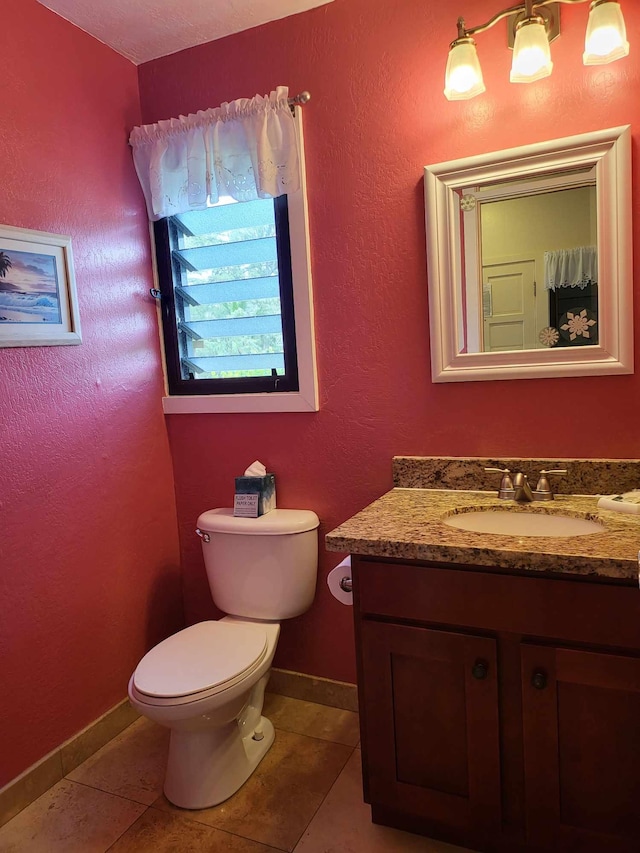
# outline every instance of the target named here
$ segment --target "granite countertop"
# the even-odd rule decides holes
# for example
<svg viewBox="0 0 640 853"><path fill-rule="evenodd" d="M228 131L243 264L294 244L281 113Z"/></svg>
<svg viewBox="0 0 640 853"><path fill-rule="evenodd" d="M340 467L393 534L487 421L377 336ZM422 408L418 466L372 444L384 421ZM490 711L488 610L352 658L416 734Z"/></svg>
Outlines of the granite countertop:
<svg viewBox="0 0 640 853"><path fill-rule="evenodd" d="M328 550L363 555L497 568L530 572L548 572L609 578L638 584L640 537L640 516L599 510L596 495L556 495L555 501L520 504L497 499L495 492L423 488L395 488L325 536ZM555 513L599 521L605 528L602 533L568 537L509 536L463 531L443 523L443 518L466 508Z"/></svg>

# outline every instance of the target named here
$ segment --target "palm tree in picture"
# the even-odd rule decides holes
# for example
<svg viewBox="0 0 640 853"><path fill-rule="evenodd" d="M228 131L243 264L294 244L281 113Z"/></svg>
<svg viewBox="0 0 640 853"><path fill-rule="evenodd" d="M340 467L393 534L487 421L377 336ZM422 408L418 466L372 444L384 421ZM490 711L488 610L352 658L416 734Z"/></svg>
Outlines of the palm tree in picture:
<svg viewBox="0 0 640 853"><path fill-rule="evenodd" d="M5 278L8 270L12 267L12 262L9 256L4 252L0 251L0 277Z"/></svg>

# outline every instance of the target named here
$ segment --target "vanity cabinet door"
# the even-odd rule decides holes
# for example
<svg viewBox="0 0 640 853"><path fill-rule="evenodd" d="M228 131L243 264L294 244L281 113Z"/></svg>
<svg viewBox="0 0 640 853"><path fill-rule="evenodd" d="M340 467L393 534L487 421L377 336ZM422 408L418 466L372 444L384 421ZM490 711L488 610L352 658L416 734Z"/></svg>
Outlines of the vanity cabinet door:
<svg viewBox="0 0 640 853"><path fill-rule="evenodd" d="M640 658L525 644L521 648L524 734L527 840L538 849L576 851L583 853L638 853L640 844Z"/></svg>
<svg viewBox="0 0 640 853"><path fill-rule="evenodd" d="M449 827L475 838L489 837L499 831L501 821L499 723L496 658L496 644L493 639L424 628L376 622L364 619L361 628L362 642L361 677L366 713L366 748L370 799L373 804L431 821L434 827Z"/></svg>

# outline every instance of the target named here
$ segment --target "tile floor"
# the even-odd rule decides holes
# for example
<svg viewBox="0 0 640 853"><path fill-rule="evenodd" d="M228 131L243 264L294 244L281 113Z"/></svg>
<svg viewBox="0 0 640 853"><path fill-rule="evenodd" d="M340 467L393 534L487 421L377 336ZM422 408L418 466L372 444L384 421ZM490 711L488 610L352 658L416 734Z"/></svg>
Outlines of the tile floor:
<svg viewBox="0 0 640 853"><path fill-rule="evenodd" d="M466 853L459 848L370 823L370 809L362 802L358 718L355 713L270 694L265 702L265 712L277 729L275 744L246 784L227 802L206 810L188 811L175 808L161 795L169 732L142 718L134 723L0 829L0 853L176 853L211 851L222 853L406 853Z"/></svg>

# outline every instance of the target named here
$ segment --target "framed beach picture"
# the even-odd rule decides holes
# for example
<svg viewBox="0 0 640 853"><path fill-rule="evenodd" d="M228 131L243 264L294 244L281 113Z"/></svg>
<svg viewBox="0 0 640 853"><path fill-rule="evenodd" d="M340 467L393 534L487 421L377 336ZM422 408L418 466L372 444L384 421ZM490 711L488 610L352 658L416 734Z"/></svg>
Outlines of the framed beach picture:
<svg viewBox="0 0 640 853"><path fill-rule="evenodd" d="M0 225L0 347L49 346L81 343L80 325L70 237L4 225Z"/></svg>

